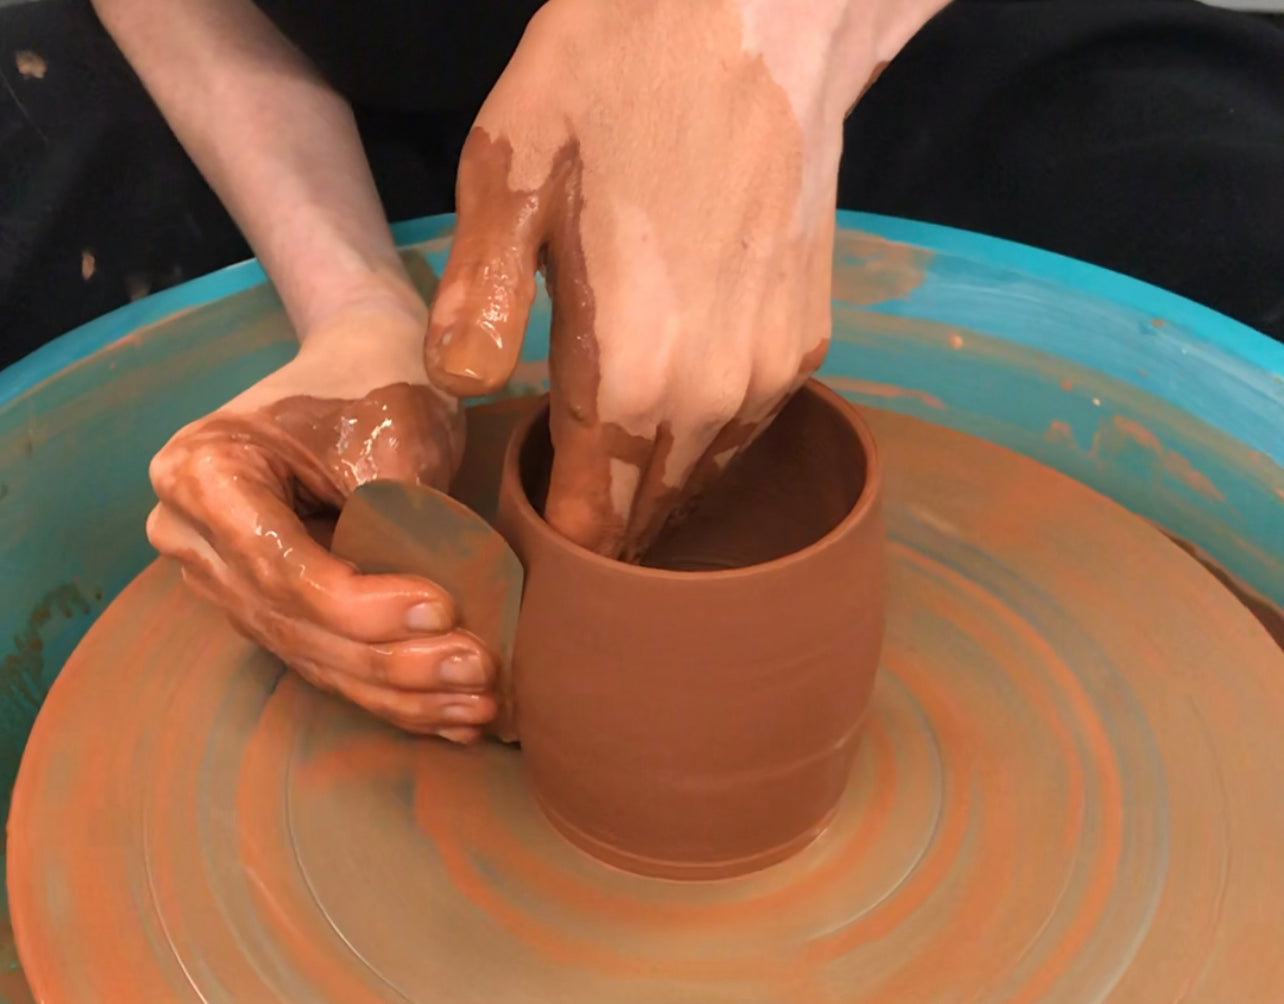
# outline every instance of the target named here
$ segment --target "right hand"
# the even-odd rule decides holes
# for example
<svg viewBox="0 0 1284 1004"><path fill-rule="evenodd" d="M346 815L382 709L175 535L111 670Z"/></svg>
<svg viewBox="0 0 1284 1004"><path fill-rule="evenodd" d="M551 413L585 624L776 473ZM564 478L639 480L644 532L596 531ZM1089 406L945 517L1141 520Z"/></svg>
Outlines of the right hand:
<svg viewBox="0 0 1284 1004"><path fill-rule="evenodd" d="M828 349L836 197L845 112L909 36L945 0L813 0L794 4L765 0L548 0L532 20L510 63L483 105L461 155L457 188L458 223L424 347L433 383L460 396L491 394L507 383L519 356L538 273L544 272L551 301L549 424L554 453L544 514L550 526L575 543L609 557L639 558L660 533L765 427L819 365Z"/></svg>
<svg viewBox="0 0 1284 1004"><path fill-rule="evenodd" d="M220 409L180 430L151 462L150 476L160 502L147 520L148 537L158 551L181 562L184 581L199 594L221 607L241 633L268 649L315 686L339 694L401 728L467 743L496 715L494 661L478 639L459 629L452 597L431 582L409 575L363 575L331 554L304 523L339 510L356 486L379 477L447 488L462 454L463 418L457 401L428 386L421 353L426 307L382 304L349 311L307 335L296 357Z"/></svg>

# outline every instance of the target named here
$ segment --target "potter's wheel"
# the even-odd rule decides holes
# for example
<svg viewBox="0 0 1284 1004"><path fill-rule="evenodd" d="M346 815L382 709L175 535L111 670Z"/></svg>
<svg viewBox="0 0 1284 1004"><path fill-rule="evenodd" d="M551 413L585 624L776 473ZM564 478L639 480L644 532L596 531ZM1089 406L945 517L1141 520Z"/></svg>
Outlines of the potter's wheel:
<svg viewBox="0 0 1284 1004"><path fill-rule="evenodd" d="M519 753L493 746L467 752L403 737L303 684L234 636L217 614L184 592L172 565L151 565L105 613L56 682L28 746L11 811L10 892L23 963L41 1001L645 1002L1050 1001L1268 1001L1284 996L1284 961L1272 943L1284 925L1284 656L1257 622L1194 561L1139 519L1075 482L995 445L890 413L870 413L885 459L892 567L887 648L870 720L846 800L832 829L798 857L754 876L713 884L676 884L627 876L580 855L544 825L525 786Z"/></svg>

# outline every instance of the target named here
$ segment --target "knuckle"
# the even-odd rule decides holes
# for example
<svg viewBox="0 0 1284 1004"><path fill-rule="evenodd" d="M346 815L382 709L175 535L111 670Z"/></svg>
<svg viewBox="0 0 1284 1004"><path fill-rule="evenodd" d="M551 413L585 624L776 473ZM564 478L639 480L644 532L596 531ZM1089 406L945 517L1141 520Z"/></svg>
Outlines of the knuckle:
<svg viewBox="0 0 1284 1004"><path fill-rule="evenodd" d="M176 451L178 459L173 472L180 476L188 474L199 476L217 474L227 470L231 443L228 439L221 437L205 436L182 442Z"/></svg>
<svg viewBox="0 0 1284 1004"><path fill-rule="evenodd" d="M770 351L760 354L755 363L751 379L742 406L741 416L752 421L761 419L786 397L808 376L802 354L791 349L787 351Z"/></svg>
<svg viewBox="0 0 1284 1004"><path fill-rule="evenodd" d="M179 457L181 449L175 446L172 441L151 457L148 467L148 476L153 489L162 500L168 496L175 481L176 469L180 462Z"/></svg>
<svg viewBox="0 0 1284 1004"><path fill-rule="evenodd" d="M703 383L683 409L685 419L681 424L694 433L705 435L716 432L730 422L739 412L744 402L749 386L748 374L737 369Z"/></svg>
<svg viewBox="0 0 1284 1004"><path fill-rule="evenodd" d="M751 392L757 399L774 397L787 393L797 380L804 368L803 354L792 347L786 350L778 345L766 347L764 351L760 352L755 362L751 384Z"/></svg>
<svg viewBox="0 0 1284 1004"><path fill-rule="evenodd" d="M650 435L662 418L663 392L659 383L646 379L617 380L608 382L604 375L602 388L599 392L598 413L601 422L619 425L631 434Z"/></svg>
<svg viewBox="0 0 1284 1004"><path fill-rule="evenodd" d="M829 320L818 329L812 332L810 339L805 339L799 354L798 374L800 378L804 379L811 376L823 363L828 354L832 339Z"/></svg>
<svg viewBox="0 0 1284 1004"><path fill-rule="evenodd" d="M150 545L159 552L163 554L168 554L170 541L165 524L166 518L160 505L156 505L149 513L145 523L145 534Z"/></svg>
<svg viewBox="0 0 1284 1004"><path fill-rule="evenodd" d="M405 674L402 670L404 656L389 646L368 646L365 661L366 675L371 682L381 686L399 685L403 683Z"/></svg>
<svg viewBox="0 0 1284 1004"><path fill-rule="evenodd" d="M156 494L163 501L181 508L199 498L202 487L226 478L229 472L230 443L226 439L201 435L194 431L182 430L151 458L148 468L149 479Z"/></svg>
<svg viewBox="0 0 1284 1004"><path fill-rule="evenodd" d="M282 573L279 553L262 554L251 551L242 556L247 576L262 600L266 600L272 609L283 613L288 607L300 605L291 602L295 597L295 589Z"/></svg>
<svg viewBox="0 0 1284 1004"><path fill-rule="evenodd" d="M523 37L538 45L556 44L560 48L565 49L578 35L574 22L570 20L575 14L565 11L565 5L553 4L545 4L538 8L528 21Z"/></svg>
<svg viewBox="0 0 1284 1004"><path fill-rule="evenodd" d="M150 545L164 556L179 559L184 566L196 567L206 572L207 562L201 561L198 538L195 532L162 505L157 505L150 513L145 524L145 533Z"/></svg>

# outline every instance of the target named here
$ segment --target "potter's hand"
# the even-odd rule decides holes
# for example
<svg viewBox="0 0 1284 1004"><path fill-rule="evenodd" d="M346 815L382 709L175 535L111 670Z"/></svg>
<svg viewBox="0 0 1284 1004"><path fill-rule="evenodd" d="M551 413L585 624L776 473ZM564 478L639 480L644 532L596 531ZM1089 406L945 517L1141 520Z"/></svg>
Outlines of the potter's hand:
<svg viewBox="0 0 1284 1004"><path fill-rule="evenodd" d="M180 560L187 584L223 608L242 633L271 650L313 684L343 696L403 728L463 741L475 739L497 709L488 688L494 670L484 648L470 635L456 630L451 598L431 583L408 575L361 575L334 557L305 530L304 517L338 509L358 484L381 477L445 488L457 465L462 445L462 414L455 401L428 388L421 363L426 309L417 309L380 307L351 312L306 335L298 357L219 410L179 431L151 462L151 477L160 502L148 520L148 536L159 551Z"/></svg>
<svg viewBox="0 0 1284 1004"><path fill-rule="evenodd" d="M864 86L942 0L820 0L804 5L765 0L550 0L535 17L467 139L458 175L458 233L432 314L425 355L433 381L464 397L502 386L516 363L538 267L545 262L554 311L551 337L552 433L556 454L545 516L564 535L603 554L636 556L670 515L753 438L824 357L830 329L830 276L842 119Z"/></svg>

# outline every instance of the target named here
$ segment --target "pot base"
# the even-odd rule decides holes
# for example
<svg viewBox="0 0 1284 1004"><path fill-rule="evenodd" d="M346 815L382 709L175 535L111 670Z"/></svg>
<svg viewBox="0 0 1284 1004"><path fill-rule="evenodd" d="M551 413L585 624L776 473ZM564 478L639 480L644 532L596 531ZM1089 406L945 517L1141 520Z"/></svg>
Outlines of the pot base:
<svg viewBox="0 0 1284 1004"><path fill-rule="evenodd" d="M312 689L232 633L220 615L185 591L172 564L154 564L103 614L58 679L35 727L16 787L10 823L9 887L19 950L38 999L55 1004L83 1001L533 1001L638 1004L666 999L753 1004L957 1000L1273 1000L1284 981L1284 959L1271 946L1284 924L1284 729L1284 653L1219 581L1152 527L1077 483L1001 448L904 417L868 412L886 459L890 568L886 653L848 789L830 826L801 851L768 869L720 882L672 882L631 875L582 855L546 823L529 789L520 752L491 743L469 751L407 737Z"/></svg>
<svg viewBox="0 0 1284 1004"><path fill-rule="evenodd" d="M837 805L827 812L823 817L796 837L782 844L749 857L726 861L704 862L671 861L638 856L591 836L562 817L536 795L535 800L543 816L553 828L577 848L596 860L624 871L645 877L689 881L710 881L748 875L786 860L808 847L829 827L837 814Z"/></svg>

